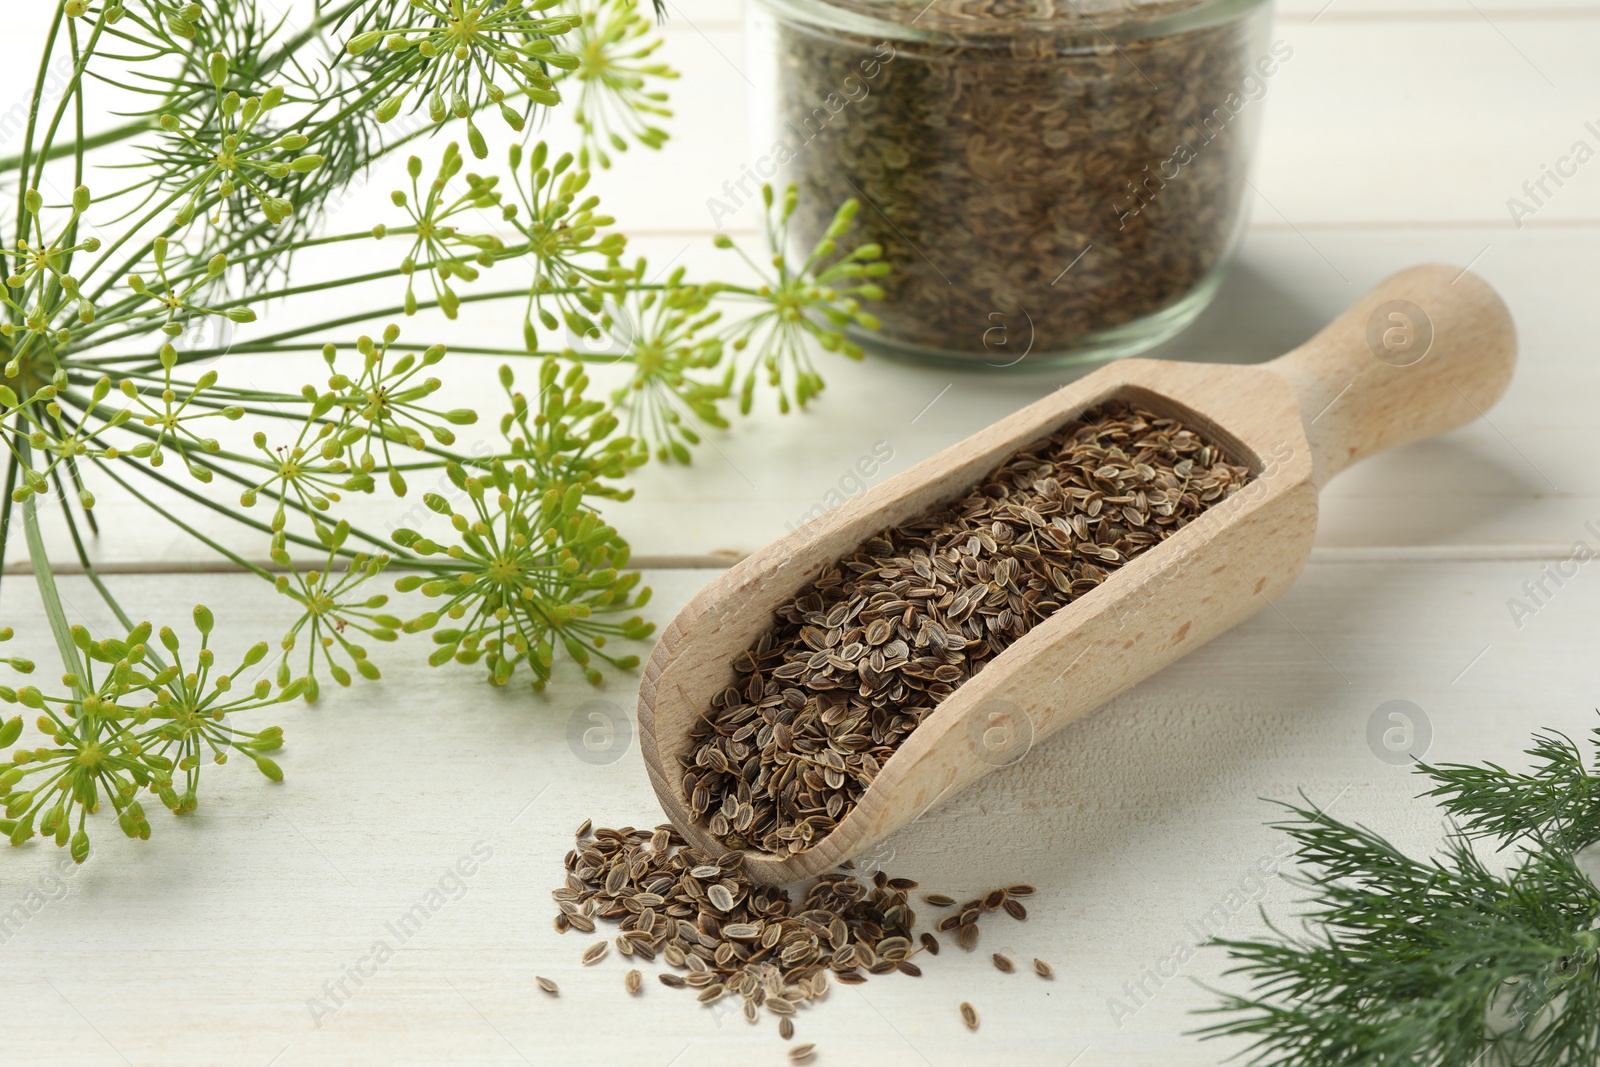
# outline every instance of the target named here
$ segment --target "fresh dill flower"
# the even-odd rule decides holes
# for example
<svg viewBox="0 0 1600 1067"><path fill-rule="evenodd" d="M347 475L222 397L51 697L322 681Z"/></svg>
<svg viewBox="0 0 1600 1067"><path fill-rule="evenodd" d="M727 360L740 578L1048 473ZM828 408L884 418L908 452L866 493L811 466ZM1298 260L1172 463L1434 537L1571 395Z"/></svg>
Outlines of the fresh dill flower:
<svg viewBox="0 0 1600 1067"><path fill-rule="evenodd" d="M382 675L359 639L361 635L380 642L394 642L403 624L398 617L380 611L389 603L387 594L357 595L359 587L379 574L389 563L389 556L358 553L342 564L338 554L348 538L351 526L342 519L335 527L318 527L328 549L321 568L304 572L296 568L284 553L282 564L291 570L275 579L276 590L301 605L303 613L285 634L281 646L286 655L279 667L279 685L287 686L293 676L288 657L303 635L307 641L304 696L308 702L315 702L321 690L316 680L320 660L337 684L348 687L352 681L350 670L339 661L343 659L363 677L374 681Z"/></svg>
<svg viewBox="0 0 1600 1067"><path fill-rule="evenodd" d="M68 388L66 371L58 371L52 384L43 386L25 399L20 399L10 387L0 384L0 422L8 422L19 428L27 427L27 439L31 449L50 457L42 468L27 465L19 467L20 481L9 496L12 501L23 502L36 493L46 493L53 478L59 484L61 467L65 465L74 470L73 464L80 458L116 459L121 451L113 446L99 446L86 421L74 421L55 397ZM86 409L94 412L108 396L111 386L109 377L102 376L92 388ZM133 416L132 410L125 408L117 411L97 427L97 432L115 429ZM87 489L79 488L78 500L86 512L94 506L95 498Z"/></svg>
<svg viewBox="0 0 1600 1067"><path fill-rule="evenodd" d="M159 116L158 127L172 136L165 153L168 167L188 163L190 176L179 187L178 196L189 195L174 219L178 226L188 226L203 204L228 204L237 196L253 198L268 222L278 225L294 213L294 202L268 187L294 173L304 174L319 169L325 158L318 154L301 154L310 142L302 132L279 133L263 120L285 100L286 88L275 85L260 95L243 98L234 90L223 92L231 71L228 60L221 52L211 54L207 69L217 95L211 126L190 131L176 114L166 113Z"/></svg>
<svg viewBox="0 0 1600 1067"><path fill-rule="evenodd" d="M1600 1062L1600 864L1593 858L1600 833L1600 776L1585 766L1582 750L1565 736L1551 732L1534 736L1532 771L1520 774L1495 765L1420 764L1416 770L1433 784L1423 795L1438 798L1457 824L1438 859L1415 859L1369 829L1344 823L1318 810L1287 804L1293 820L1278 826L1292 837L1305 872L1294 881L1310 893L1305 937L1292 937L1274 928L1272 939L1216 941L1256 987L1251 994L1226 994L1210 1012L1232 1016L1201 1034L1251 1039L1247 1055L1254 1064L1414 1065L1516 1064L1520 1067L1552 1067ZM1473 847L1478 839L1514 854L1506 870L1491 869ZM1600 753L1600 729L1592 742Z"/></svg>
<svg viewBox="0 0 1600 1067"><path fill-rule="evenodd" d="M94 640L82 626L70 627L71 644L82 656L81 667L62 676L63 693L50 696L36 687L0 687L0 700L40 712L36 725L46 744L16 750L0 765L1 831L17 846L36 835L50 837L81 864L90 852L87 818L109 802L126 836L147 839L151 830L136 793L145 788L177 814L195 810L202 764L226 762L232 753L248 757L269 780L280 781L283 771L265 754L281 746L282 731L275 727L252 733L236 729L230 717L297 697L302 686L296 681L275 694L271 680L244 678L245 672L261 663L269 650L264 642L248 650L231 673L218 672L209 641L213 626L212 612L202 606L194 610L194 623L201 636L199 652L186 662L175 632L165 626L156 635L171 665L150 644L152 625L142 622L122 639ZM25 729L20 714L0 726L0 746L12 745Z"/></svg>
<svg viewBox="0 0 1600 1067"><path fill-rule="evenodd" d="M398 497L406 494L406 484L391 456L389 446L396 443L420 452L428 446L428 438L447 447L456 441L451 427L476 423L478 414L470 409L438 410L422 403L443 385L438 377L417 378L420 372L439 363L446 355L445 345L432 345L419 357L409 352L386 362L389 348L400 337L399 327L389 324L378 342L363 334L355 346L364 363L356 378L336 370L337 346L325 346L322 356L335 373L328 379L328 391L314 398L313 418L334 414L332 430L324 436L320 455L329 461L342 456L363 476L371 476L380 465L373 449L376 442L392 490Z"/></svg>
<svg viewBox="0 0 1600 1067"><path fill-rule="evenodd" d="M43 220L45 206L39 190L28 188L21 197L24 215L18 227L19 235L13 248L0 248L0 256L10 257L12 263L0 293L0 303L11 313L0 325L0 333L11 353L4 367L5 376L12 379L23 373L24 362L32 363L37 378L40 367L52 367L53 352L73 339L73 326L93 324L96 314L93 302L80 293L78 279L69 271L74 253L98 251L102 243L95 236L77 240L78 222L92 201L88 188L80 185L73 192L70 217L57 236L46 238Z"/></svg>
<svg viewBox="0 0 1600 1067"><path fill-rule="evenodd" d="M740 411L749 412L759 373L777 393L780 411L788 412L792 403L802 409L824 384L811 359L809 343L812 339L826 351L837 351L852 359L861 359L864 351L843 332L848 328L877 329L877 319L862 308L862 301L882 299L882 288L870 279L884 276L890 269L876 244L864 244L842 252L838 241L847 233L860 206L853 198L842 205L819 241L802 263L795 267L786 251L789 222L798 205L798 189L791 183L775 211L773 186L764 185L765 231L771 255L768 265L761 265L739 250L746 263L764 279L759 287L714 286L712 291L730 293L759 303L761 308L735 321L724 331L727 344L736 353L745 353L738 382ZM716 237L718 248L737 248L728 236Z"/></svg>
<svg viewBox="0 0 1600 1067"><path fill-rule="evenodd" d="M356 21L361 30L349 38L346 48L351 56L365 56L384 82L396 88L375 110L380 123L393 120L413 94L425 99L428 116L437 124L451 117L467 120L469 145L476 158L487 158L487 142L471 116L486 105L496 105L507 125L519 132L526 127L533 105L553 106L561 99L546 68L573 69L578 60L558 50L554 38L568 32L578 20L570 16L543 14L559 6L562 0L499 0L495 3L466 0L374 0L364 5ZM516 105L518 96L527 100L520 108Z"/></svg>
<svg viewBox="0 0 1600 1067"><path fill-rule="evenodd" d="M306 421L293 444L270 446L266 433L258 430L253 437L254 446L261 455L257 466L268 470L268 476L242 492L238 501L243 508L253 508L263 491L276 501L277 506L270 522L270 530L275 534L283 532L287 524L289 507L312 518L315 526L323 525L319 516L341 500L343 491L370 491L374 482L370 476L352 477L350 466L343 459L319 460L320 451L313 451L313 445L332 433L332 424L313 420Z"/></svg>
<svg viewBox="0 0 1600 1067"><path fill-rule="evenodd" d="M249 307L239 306L222 309L205 306L194 301L195 295L208 287L208 283L221 276L227 268L227 256L220 252L211 257L203 273L190 272L184 277L189 283L180 290L169 277L166 267L170 244L166 237L156 237L152 243L152 261L157 273L159 284L153 289L140 273L129 274L127 286L138 299L154 301L163 319L159 329L170 338L181 336L185 331L187 321L194 315L209 315L225 317L231 322L243 324L255 321L257 313Z"/></svg>
<svg viewBox="0 0 1600 1067"><path fill-rule="evenodd" d="M648 600L648 590L635 592L641 575L621 572L630 554L627 544L584 502L585 486L578 482L564 491L539 485L528 465L494 460L485 473L468 475L457 463L446 467L450 480L466 499L461 512L445 497L431 492L423 497L427 508L449 519L457 539L447 546L407 528L394 531L395 542L421 558L431 575L409 575L396 581L396 589L442 600L442 605L407 622L407 632L431 631L437 647L429 662L486 663L491 684L506 685L521 662L534 673L534 689L541 689L550 678L556 649L561 648L597 686L603 678L592 662L597 659L624 670L638 665L637 655L615 656L604 650L611 639L642 640L654 627L637 616L614 622L609 617L635 610Z"/></svg>
<svg viewBox="0 0 1600 1067"><path fill-rule="evenodd" d="M132 378L122 378L120 390L144 413L136 421L151 430L150 439L135 445L128 453L134 457L147 459L154 468L164 463L163 445L169 443L184 461L191 476L203 483L209 483L214 475L212 469L191 460L190 449L197 448L206 453L215 454L222 450L216 438L199 436L191 426L200 420L219 417L235 422L243 416L243 409L237 406L213 407L197 403L205 392L217 383L218 374L213 370L205 371L193 384L174 383L172 373L177 364L177 351L168 343L163 346L159 357L164 376L161 390L155 394L158 404L151 404ZM181 385L186 391L181 394L174 384Z"/></svg>
<svg viewBox="0 0 1600 1067"><path fill-rule="evenodd" d="M585 136L578 166L588 168L591 158L604 170L611 167L609 151L626 152L630 139L659 150L669 135L650 120L671 117L665 90L648 88L651 79L674 80L679 74L667 64L650 60L662 43L662 38L651 35L652 24L639 10L635 0L576 0L574 5L579 21L567 41L578 62L576 67L556 81L576 80L580 86L574 116Z"/></svg>
<svg viewBox="0 0 1600 1067"><path fill-rule="evenodd" d="M407 279L405 313L413 316L418 308L414 290L414 274L420 269L432 277L436 303L447 318L456 319L461 301L448 282L454 276L471 283L479 277L478 267L491 267L504 246L497 236L466 234L448 221L471 211L492 208L500 204L501 194L494 190L499 178L468 175L466 192L452 198L445 194L451 180L459 173L464 164L456 142L447 145L438 172L425 194L417 188L423 162L416 156L409 157L407 170L413 184L410 196L399 190L391 194L392 202L409 213L413 224L405 229L414 234L413 246L401 263L401 272Z"/></svg>
<svg viewBox="0 0 1600 1067"><path fill-rule="evenodd" d="M572 485L583 485L586 496L624 501L632 497L632 490L609 484L645 462L647 456L633 437L617 436L618 418L604 403L583 397L589 381L581 365L572 365L563 370L560 360L549 356L540 364L538 406L530 405L525 395L515 390L512 368L502 365L499 378L510 402L510 410L501 420L501 432L509 440L511 456L529 465L537 482L564 492Z"/></svg>
<svg viewBox="0 0 1600 1067"><path fill-rule="evenodd" d="M527 240L521 251L533 258L535 274L528 293L528 306L524 322L524 340L529 352L539 351L535 318L545 330L555 331L563 325L580 337L597 330L594 318L602 313L605 296L616 289L622 269L618 263L627 242L623 234L601 232L616 221L610 216L595 213L600 199L593 195L578 199L590 181L590 171L576 164L572 153L564 153L549 167L547 144L539 141L529 154L528 184L524 187L520 171L522 147L514 144L510 152L510 164L523 211L507 211L507 216Z"/></svg>
<svg viewBox="0 0 1600 1067"><path fill-rule="evenodd" d="M141 135L163 115L180 116L193 131L218 128L226 98L211 84L211 57L219 54L228 58L228 86L242 98L261 97L276 87L284 91L283 103L259 119L254 132L268 142L288 134L312 132L323 164L308 170L293 169L273 181L272 194L294 205L294 213L267 227L238 197L230 209L215 213L194 251L203 259L216 251L227 251L234 259L251 263L254 278L283 277L293 257L292 243L311 237L322 212L341 203L347 188L383 150L379 125L368 107L354 106L365 90L360 70L337 60L340 54L314 35L287 32L285 5L228 1L194 8L183 37L175 38L160 20L131 5L120 20L108 18L107 34L115 34L125 63L116 79L137 94L152 98L149 108L128 113L128 123L116 129ZM207 160L182 138L164 137L144 143L146 179L121 192L139 199L139 208L187 183ZM278 251L262 258L251 255L271 249Z"/></svg>
<svg viewBox="0 0 1600 1067"><path fill-rule="evenodd" d="M691 447L701 440L696 424L720 429L729 426L717 405L729 395L730 374L719 374L713 380L696 377L696 372L715 370L723 358L722 340L706 333L720 318L720 312L710 309L709 288L684 283L685 270L679 266L658 289L633 285L622 322L627 358L634 370L630 380L613 395L614 402L626 412L628 432L653 447L659 460L689 463ZM641 283L648 277L646 260L640 259L632 271L632 282Z"/></svg>

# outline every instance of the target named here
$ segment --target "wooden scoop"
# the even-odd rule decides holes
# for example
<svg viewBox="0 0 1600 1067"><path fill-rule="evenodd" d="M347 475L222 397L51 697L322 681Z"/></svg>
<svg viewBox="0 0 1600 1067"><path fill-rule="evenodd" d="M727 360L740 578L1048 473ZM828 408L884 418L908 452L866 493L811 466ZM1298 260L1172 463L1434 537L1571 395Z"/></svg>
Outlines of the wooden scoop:
<svg viewBox="0 0 1600 1067"><path fill-rule="evenodd" d="M1395 274L1305 345L1265 365L1222 365L1130 359L1112 363L870 490L752 555L704 588L665 629L644 671L637 711L646 766L667 815L689 842L713 855L729 851L696 822L681 788L681 758L691 751L690 731L719 691L735 681L731 662L773 624L773 610L870 537L964 494L1015 452L1110 398L1124 399L1181 420L1251 469L1253 480L1173 535L1125 564L1101 586L1060 608L955 690L910 735L835 829L806 852L786 857L747 851L746 869L760 883L783 884L829 871L916 818L939 800L992 771L1016 762L1031 746L1268 605L1291 585L1310 554L1317 522L1318 489L1341 470L1365 456L1462 426L1494 404L1512 377L1516 347L1514 323L1499 296L1477 276L1444 266L1423 266Z"/></svg>

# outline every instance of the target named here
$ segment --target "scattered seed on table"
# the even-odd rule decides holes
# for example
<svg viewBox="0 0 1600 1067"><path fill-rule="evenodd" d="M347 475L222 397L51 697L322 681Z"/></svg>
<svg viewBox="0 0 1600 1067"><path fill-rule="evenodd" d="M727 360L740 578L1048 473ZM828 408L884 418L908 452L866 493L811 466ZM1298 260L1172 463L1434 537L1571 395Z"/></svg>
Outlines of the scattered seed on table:
<svg viewBox="0 0 1600 1067"><path fill-rule="evenodd" d="M964 1022L969 1030L977 1030L979 1023L978 1016L975 1010L971 1004L967 1002L962 1002L960 1006L960 1012Z"/></svg>
<svg viewBox="0 0 1600 1067"><path fill-rule="evenodd" d="M1033 965L1034 969L1038 975L1044 978L1052 978L1055 974L1050 964L1038 958L1033 958Z"/></svg>
<svg viewBox="0 0 1600 1067"><path fill-rule="evenodd" d="M582 957L582 963L586 966L592 965L605 958L609 949L609 943L605 941L599 941L590 946L584 953Z"/></svg>
<svg viewBox="0 0 1600 1067"><path fill-rule="evenodd" d="M1013 961L1008 957L1001 953L993 953L992 958L995 967L1003 973L1013 973L1015 969Z"/></svg>
<svg viewBox="0 0 1600 1067"><path fill-rule="evenodd" d="M1027 884L1018 884L1006 888L1005 892L1008 896L1015 897L1024 897L1033 895L1036 891L1034 886Z"/></svg>
<svg viewBox="0 0 1600 1067"><path fill-rule="evenodd" d="M589 837L565 856L565 882L551 892L560 914L572 921L618 924L616 951L635 958L623 966L628 993L637 995L644 983L636 962L659 959L675 972L657 973L658 981L670 988L692 988L703 1003L738 1002L754 1023L764 1012L785 1018L824 997L833 982L851 986L868 981L868 974L921 973L910 960L917 947L911 880L839 871L821 876L799 900L748 879L738 853L713 858L688 845L669 828L620 830L593 826ZM599 962L609 950L610 938L587 949L584 963ZM784 1027L780 1018L780 1033L791 1039L794 1024Z"/></svg>
<svg viewBox="0 0 1600 1067"><path fill-rule="evenodd" d="M939 954L940 948L940 944L937 938L931 933L927 932L923 932L920 937L920 942L924 950L933 955Z"/></svg>
<svg viewBox="0 0 1600 1067"><path fill-rule="evenodd" d="M815 1045L812 1043L806 1043L793 1047L788 1054L790 1060L797 1063L810 1061L814 1057L815 1051Z"/></svg>
<svg viewBox="0 0 1600 1067"><path fill-rule="evenodd" d="M575 834L575 838L581 840L587 837L592 827L592 819L585 819L578 828Z"/></svg>
<svg viewBox="0 0 1600 1067"><path fill-rule="evenodd" d="M961 916L958 914L953 914L945 917L936 924L936 929L940 932L947 932L956 929L961 923Z"/></svg>
<svg viewBox="0 0 1600 1067"><path fill-rule="evenodd" d="M553 923L555 930L559 933L566 933L571 927L570 921L566 913L558 912L553 919Z"/></svg>
<svg viewBox="0 0 1600 1067"><path fill-rule="evenodd" d="M896 965L896 969L900 972L913 977L920 977L922 974L920 967L908 960L901 960Z"/></svg>
<svg viewBox="0 0 1600 1067"><path fill-rule="evenodd" d="M975 923L962 925L959 929L958 938L958 944L964 949L970 951L976 947L979 939L979 929Z"/></svg>
<svg viewBox="0 0 1600 1067"><path fill-rule="evenodd" d="M547 978L540 976L536 976L536 981L541 990L548 994L553 996L558 995L558 987L555 982Z"/></svg>
<svg viewBox="0 0 1600 1067"><path fill-rule="evenodd" d="M792 1039L794 1032L794 1027L792 1019L787 1016L782 1016L779 1021L778 1030L781 1038L785 1040Z"/></svg>
<svg viewBox="0 0 1600 1067"><path fill-rule="evenodd" d="M946 895L937 893L931 893L924 896L925 901L930 905L934 907L943 908L954 906L956 902L954 899Z"/></svg>
<svg viewBox="0 0 1600 1067"><path fill-rule="evenodd" d="M983 910L990 911L999 909L1003 904L1006 898L1006 889L995 889L986 894L982 899L981 906Z"/></svg>
<svg viewBox="0 0 1600 1067"><path fill-rule="evenodd" d="M1003 905L1004 909L1010 916L1019 921L1024 921L1027 917L1027 912L1025 907L1019 901L1012 899L1006 899Z"/></svg>

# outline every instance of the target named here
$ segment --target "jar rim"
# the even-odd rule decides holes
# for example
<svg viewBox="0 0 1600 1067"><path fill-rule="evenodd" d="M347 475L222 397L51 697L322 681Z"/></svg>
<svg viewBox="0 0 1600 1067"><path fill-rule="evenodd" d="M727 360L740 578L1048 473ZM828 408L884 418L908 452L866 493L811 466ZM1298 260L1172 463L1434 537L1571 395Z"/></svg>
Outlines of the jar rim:
<svg viewBox="0 0 1600 1067"><path fill-rule="evenodd" d="M1116 42L1185 32L1240 18L1274 0L1009 0L923 0L757 0L781 15L798 18L815 25L898 39L990 38L1043 33L1057 36L1083 34ZM1003 11L976 11L980 7L1011 9Z"/></svg>

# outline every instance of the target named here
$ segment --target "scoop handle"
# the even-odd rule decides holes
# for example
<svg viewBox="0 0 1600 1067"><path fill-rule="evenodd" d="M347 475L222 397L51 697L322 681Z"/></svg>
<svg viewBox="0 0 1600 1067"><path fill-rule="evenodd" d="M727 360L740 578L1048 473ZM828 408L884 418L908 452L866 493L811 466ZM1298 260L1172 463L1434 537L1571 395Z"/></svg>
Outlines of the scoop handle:
<svg viewBox="0 0 1600 1067"><path fill-rule="evenodd" d="M1297 397L1314 464L1314 477L1319 488L1347 466L1379 451L1443 433L1482 416L1502 395L1512 376L1517 352L1516 331L1510 312L1495 290L1476 274L1446 265L1423 265L1397 273L1382 282L1310 341L1266 365L1290 383Z"/></svg>

